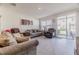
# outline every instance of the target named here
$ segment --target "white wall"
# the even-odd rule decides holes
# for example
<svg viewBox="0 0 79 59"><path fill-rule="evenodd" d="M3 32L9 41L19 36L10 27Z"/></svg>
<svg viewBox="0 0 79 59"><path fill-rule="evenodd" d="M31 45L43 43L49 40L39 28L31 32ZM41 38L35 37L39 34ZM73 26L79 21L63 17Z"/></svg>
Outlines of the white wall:
<svg viewBox="0 0 79 59"><path fill-rule="evenodd" d="M12 28L17 27L21 29L22 31L28 29L34 29L32 28L36 29L34 28L38 29L39 27L39 20L31 17L27 15L17 13L10 9L11 8L0 7L0 13L1 19L0 20L1 24L1 28L0 29L3 30L8 28ZM20 19L28 19L33 21L33 25L27 26L28 25L22 26L20 21L22 20Z"/></svg>

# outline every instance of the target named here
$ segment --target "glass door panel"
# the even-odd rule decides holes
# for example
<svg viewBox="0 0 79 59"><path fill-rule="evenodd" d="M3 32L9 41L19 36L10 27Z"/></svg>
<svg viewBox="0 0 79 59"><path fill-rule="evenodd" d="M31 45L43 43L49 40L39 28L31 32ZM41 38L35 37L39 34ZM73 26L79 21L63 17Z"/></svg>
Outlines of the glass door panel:
<svg viewBox="0 0 79 59"><path fill-rule="evenodd" d="M66 18L59 18L57 21L58 31L58 35L62 36L66 36L66 28L67 30L66 25Z"/></svg>
<svg viewBox="0 0 79 59"><path fill-rule="evenodd" d="M75 35L76 31L75 29L76 29L75 25L76 27L75 22L76 22L74 17L67 17L67 36L71 36L71 37Z"/></svg>
<svg viewBox="0 0 79 59"><path fill-rule="evenodd" d="M44 30L45 30L46 25L46 21L41 21L41 29Z"/></svg>
<svg viewBox="0 0 79 59"><path fill-rule="evenodd" d="M76 20L75 15L70 15L63 17L63 16L58 18L57 21L57 26L58 32L58 36L63 36L67 38L68 37L74 37L76 33Z"/></svg>

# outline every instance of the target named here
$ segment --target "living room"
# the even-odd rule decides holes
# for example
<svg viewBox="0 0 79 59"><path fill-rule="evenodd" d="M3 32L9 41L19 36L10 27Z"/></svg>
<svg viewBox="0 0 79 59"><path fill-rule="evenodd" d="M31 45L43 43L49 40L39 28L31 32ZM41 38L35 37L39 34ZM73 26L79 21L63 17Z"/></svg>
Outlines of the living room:
<svg viewBox="0 0 79 59"><path fill-rule="evenodd" d="M1 31L0 36L1 40L0 45L1 46L0 50L0 54L6 55L10 54L9 55L21 54L21 55L23 54L28 55L26 54L33 55L31 54L36 55L72 55L79 54L78 43L79 43L78 40L76 44L76 39L79 39L79 30L78 26L79 26L78 22L79 16L78 18L79 14L79 4L75 3L1 3L0 6L0 33ZM10 36L9 39L11 39L12 37L13 41L9 42L13 46L9 46L6 42L4 45L4 42L9 38L5 37L7 36L5 35ZM17 41L17 42L15 42L16 40L13 39L16 39L17 39ZM5 41L3 40L1 39L5 39ZM76 46L77 43L77 48ZM75 44L74 42L75 40ZM5 36L2 36L3 35ZM12 42L14 43L11 43ZM17 43L18 42L18 44Z"/></svg>

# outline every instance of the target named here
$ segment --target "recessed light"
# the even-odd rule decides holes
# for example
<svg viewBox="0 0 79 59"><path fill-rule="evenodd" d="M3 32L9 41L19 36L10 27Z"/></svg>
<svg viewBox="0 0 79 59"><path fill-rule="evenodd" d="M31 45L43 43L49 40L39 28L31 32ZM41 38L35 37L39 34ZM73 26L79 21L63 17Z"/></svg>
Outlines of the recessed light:
<svg viewBox="0 0 79 59"><path fill-rule="evenodd" d="M38 8L38 10L41 10L41 8Z"/></svg>

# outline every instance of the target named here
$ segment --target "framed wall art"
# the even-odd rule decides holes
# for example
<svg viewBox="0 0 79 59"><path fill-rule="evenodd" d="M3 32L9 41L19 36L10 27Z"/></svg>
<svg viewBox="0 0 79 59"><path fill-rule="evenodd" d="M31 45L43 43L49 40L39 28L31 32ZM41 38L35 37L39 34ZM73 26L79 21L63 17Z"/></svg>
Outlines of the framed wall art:
<svg viewBox="0 0 79 59"><path fill-rule="evenodd" d="M21 25L33 25L33 21L32 20L22 19L21 20Z"/></svg>

